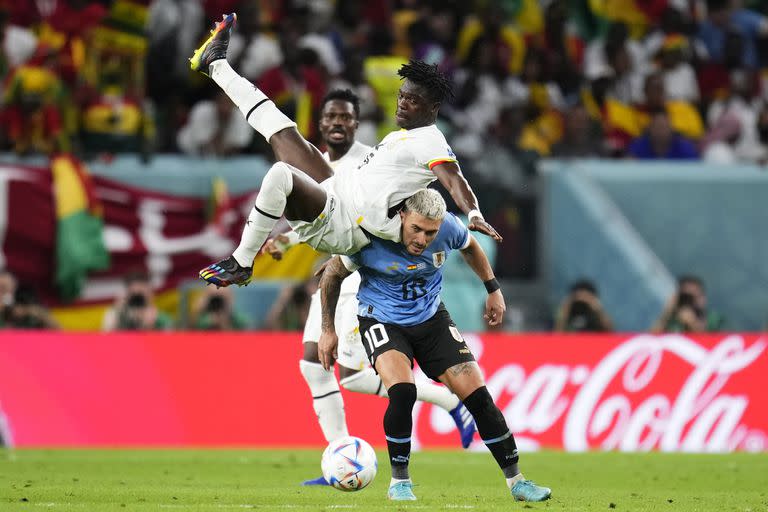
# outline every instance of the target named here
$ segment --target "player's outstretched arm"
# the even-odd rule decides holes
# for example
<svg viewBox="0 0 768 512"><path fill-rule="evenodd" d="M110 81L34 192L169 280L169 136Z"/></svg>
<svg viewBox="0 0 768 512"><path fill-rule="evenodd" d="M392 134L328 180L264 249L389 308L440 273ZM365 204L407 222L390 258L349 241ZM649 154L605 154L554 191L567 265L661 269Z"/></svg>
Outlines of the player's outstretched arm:
<svg viewBox="0 0 768 512"><path fill-rule="evenodd" d="M326 370L331 369L337 357L337 350L338 340L335 327L335 312L339 297L342 281L352 273L344 265L340 257L335 255L326 265L319 283L321 302L321 334L318 343L318 356L320 362Z"/></svg>
<svg viewBox="0 0 768 512"><path fill-rule="evenodd" d="M505 301L499 286L498 282L495 278L492 267L487 257L482 248L475 238L470 235L470 243L466 248L461 250L462 255L467 263L483 282L488 292L484 317L490 326L500 325L503 320L503 316L506 309Z"/></svg>
<svg viewBox="0 0 768 512"><path fill-rule="evenodd" d="M484 219L480 213L477 198L463 175L457 163L453 162L446 162L434 166L432 170L440 182L450 194L456 204L469 218L469 223L468 228L473 231L477 231L489 236L499 243L503 240L497 231L488 223Z"/></svg>

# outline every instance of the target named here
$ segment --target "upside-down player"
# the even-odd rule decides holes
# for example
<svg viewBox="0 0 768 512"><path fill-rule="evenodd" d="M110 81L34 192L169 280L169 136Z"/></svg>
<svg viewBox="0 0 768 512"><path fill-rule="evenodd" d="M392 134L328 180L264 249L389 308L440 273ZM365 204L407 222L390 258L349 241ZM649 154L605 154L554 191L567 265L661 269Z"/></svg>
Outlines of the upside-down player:
<svg viewBox="0 0 768 512"><path fill-rule="evenodd" d="M348 435L343 402L340 392L339 383L347 390L386 397L387 393L380 379L369 365L359 334L357 315L357 294L360 278L358 273L354 273L343 281L336 316L337 333L340 341L340 349L338 358L340 382L336 380L335 374L322 368L317 355L317 345L321 330L320 297L319 291L313 295L303 337L303 357L300 361L300 370L313 396L313 406L325 439L329 442ZM331 92L322 100L319 132L328 152L324 154L337 176L347 172L355 172L358 162L368 154L370 147L355 141L359 111L359 99L351 90L336 90ZM459 399L445 387L434 385L428 382L417 382L417 399L434 404L449 412L458 428L462 444L466 448L471 443L475 429L474 421ZM284 251L294 243L293 237L286 237L280 243L270 238L265 245L265 251L280 260ZM329 485L323 477L304 482L305 485Z"/></svg>
<svg viewBox="0 0 768 512"><path fill-rule="evenodd" d="M234 71L226 60L230 31L237 17L231 13L218 23L211 36L190 59L192 69L208 74L241 110L249 123L269 142L278 160L267 172L243 232L241 243L230 258L211 265L200 272L201 278L215 285L245 284L250 280L252 262L279 218L284 214L300 240L322 251L334 254L353 254L369 243L370 235L397 242L400 235L400 218L391 211L415 191L436 180L443 184L459 207L469 218L469 228L501 240L495 229L483 219L475 196L461 172L454 155L435 123L440 104L451 96L450 83L437 68L418 61L402 66L398 74L405 79L399 92L396 122L403 130L390 133L367 154L355 172L347 173L344 178L331 178L333 171L319 151L299 134L295 123L285 116L264 93Z"/></svg>

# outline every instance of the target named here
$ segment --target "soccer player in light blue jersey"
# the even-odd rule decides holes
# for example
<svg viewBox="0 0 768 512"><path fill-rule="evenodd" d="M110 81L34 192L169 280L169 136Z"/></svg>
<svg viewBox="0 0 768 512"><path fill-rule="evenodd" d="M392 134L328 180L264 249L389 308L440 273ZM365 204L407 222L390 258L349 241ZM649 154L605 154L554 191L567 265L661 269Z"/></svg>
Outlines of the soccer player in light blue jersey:
<svg viewBox="0 0 768 512"><path fill-rule="evenodd" d="M525 479L519 469L516 443L503 415L488 392L480 369L440 299L443 266L451 251L458 250L488 289L484 316L490 325L500 325L505 309L504 299L485 253L463 224L453 215L446 212L446 204L438 192L424 188L408 199L400 213L402 227L399 242L373 237L370 244L352 256L334 257L326 267L320 283L322 308L322 330L318 346L319 359L325 368L330 368L335 359L338 340L335 329L335 310L342 280L357 269L362 278L358 296L359 305L358 314L360 330L368 357L387 389L390 402L383 421L392 471L388 497L394 500L415 500L408 469L412 428L412 411L416 397L413 370L414 359L427 376L444 384L461 399L474 418L479 433L503 472L512 496L520 501L542 501L550 498L551 490Z"/></svg>

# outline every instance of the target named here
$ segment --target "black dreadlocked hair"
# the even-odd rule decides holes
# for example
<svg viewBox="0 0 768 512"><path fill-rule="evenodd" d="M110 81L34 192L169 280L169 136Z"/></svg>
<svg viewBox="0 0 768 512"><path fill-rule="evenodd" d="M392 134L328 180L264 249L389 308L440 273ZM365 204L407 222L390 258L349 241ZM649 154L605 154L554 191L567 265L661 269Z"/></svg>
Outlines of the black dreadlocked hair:
<svg viewBox="0 0 768 512"><path fill-rule="evenodd" d="M439 70L437 65L431 65L421 61L412 60L407 64L402 65L398 72L399 76L425 88L433 101L439 103L452 99L454 95L450 80Z"/></svg>
<svg viewBox="0 0 768 512"><path fill-rule="evenodd" d="M360 99L351 89L334 89L327 93L325 97L322 99L321 106L322 110L329 101L338 100L352 103L356 119L359 118L360 112Z"/></svg>

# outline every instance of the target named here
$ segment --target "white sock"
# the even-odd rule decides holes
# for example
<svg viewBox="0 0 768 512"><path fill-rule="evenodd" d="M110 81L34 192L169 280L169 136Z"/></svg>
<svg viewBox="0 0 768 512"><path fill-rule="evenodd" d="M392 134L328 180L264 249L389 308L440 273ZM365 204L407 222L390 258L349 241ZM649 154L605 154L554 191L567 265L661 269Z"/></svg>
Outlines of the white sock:
<svg viewBox="0 0 768 512"><path fill-rule="evenodd" d="M524 480L524 477L522 473L518 473L518 474L511 478L506 478L506 482L509 489L511 489L517 481L522 480Z"/></svg>
<svg viewBox="0 0 768 512"><path fill-rule="evenodd" d="M359 393L377 395L383 397L388 397L387 391L373 368L368 367L351 376L341 379L340 384L346 389ZM425 381L416 381L417 400L434 404L444 409L449 412L459 405L460 401L458 397L445 387L434 385Z"/></svg>
<svg viewBox="0 0 768 512"><path fill-rule="evenodd" d="M313 396L313 407L318 418L319 423L327 442L349 435L347 428L342 396L333 371L327 371L318 363L309 362L304 360L300 360L300 370Z"/></svg>
<svg viewBox="0 0 768 512"><path fill-rule="evenodd" d="M238 74L229 64L225 58L212 62L209 68L211 77L224 91L241 111L250 125L255 129L268 141L275 133L289 127L296 127L296 123L283 114L267 96L252 83Z"/></svg>
<svg viewBox="0 0 768 512"><path fill-rule="evenodd" d="M254 259L271 232L277 222L284 212L288 196L292 190L292 173L289 167L284 162L277 162L267 171L256 199L255 207L251 211L242 233L240 244L232 254L242 267L252 267Z"/></svg>
<svg viewBox="0 0 768 512"><path fill-rule="evenodd" d="M433 384L427 381L416 381L417 400L434 404L449 412L458 406L460 402L459 398L446 387Z"/></svg>
<svg viewBox="0 0 768 512"><path fill-rule="evenodd" d="M372 368L368 367L350 376L340 380L340 384L346 389L351 391L365 394L376 395L383 397L387 397L387 391L379 377Z"/></svg>

